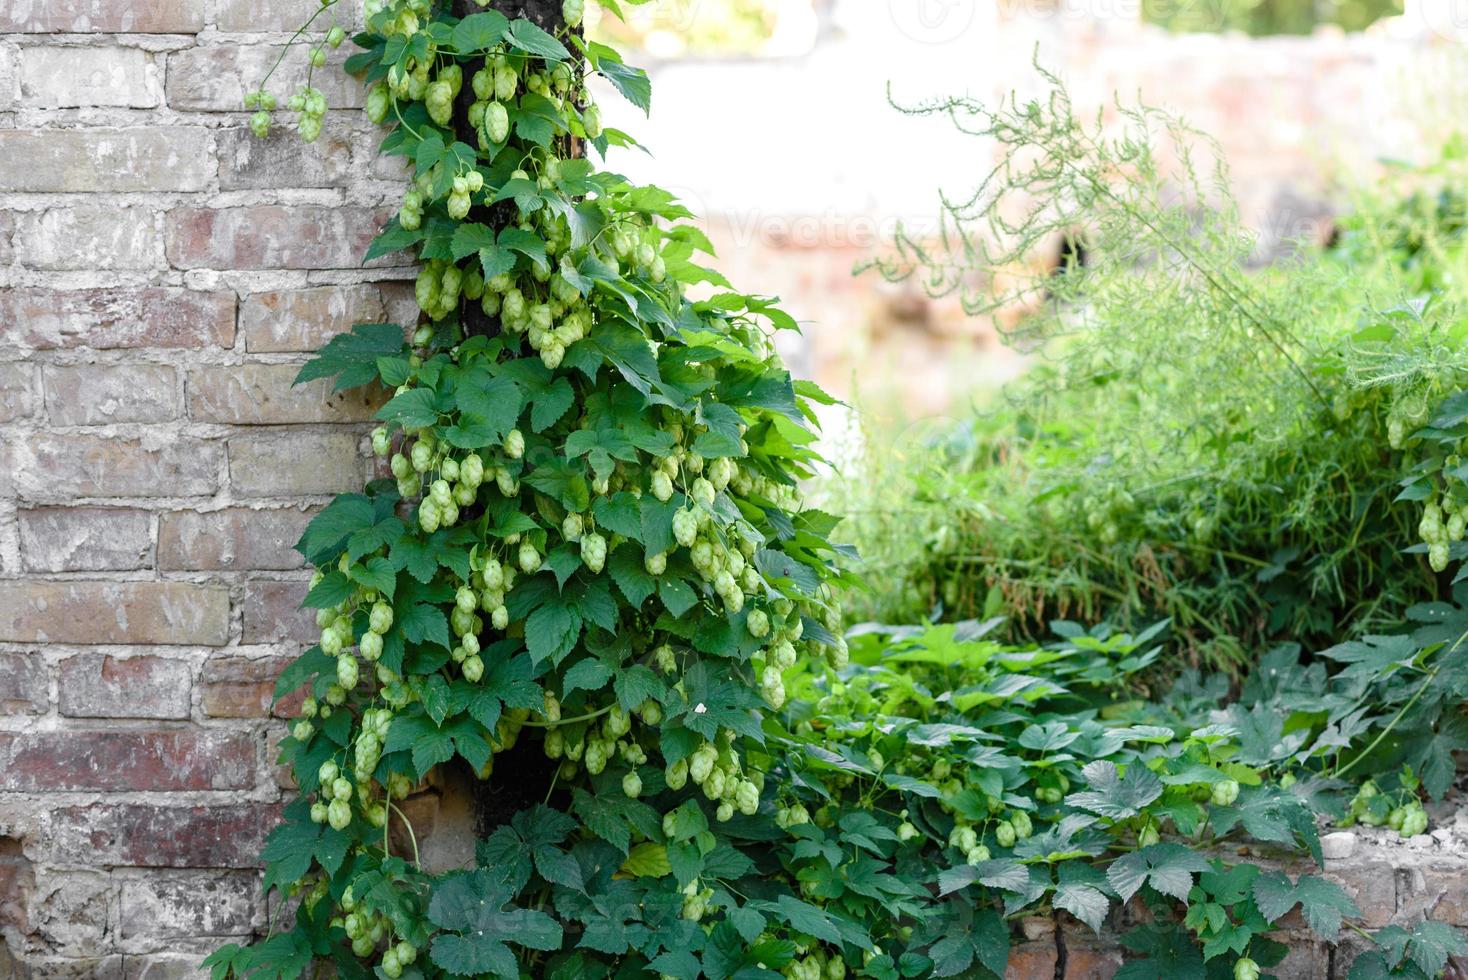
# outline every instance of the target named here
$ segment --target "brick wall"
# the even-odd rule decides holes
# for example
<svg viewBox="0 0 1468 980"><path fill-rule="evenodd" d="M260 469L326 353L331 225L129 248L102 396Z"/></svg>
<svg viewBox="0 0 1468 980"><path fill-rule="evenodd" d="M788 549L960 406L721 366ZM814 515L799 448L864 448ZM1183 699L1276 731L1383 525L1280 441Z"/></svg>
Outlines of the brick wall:
<svg viewBox="0 0 1468 980"><path fill-rule="evenodd" d="M261 143L248 135L239 102L316 0L6 0L0 13L0 977L188 977L205 951L265 924L255 856L283 798L273 750L284 726L268 712L274 675L313 629L297 608L306 574L292 545L315 507L362 481L369 398L331 394L325 382L294 390L289 383L304 356L350 323L411 316L405 269L360 267L359 258L397 184L358 111L332 115L319 143L305 148L288 132ZM317 80L336 107L360 106L360 90L329 68Z"/></svg>

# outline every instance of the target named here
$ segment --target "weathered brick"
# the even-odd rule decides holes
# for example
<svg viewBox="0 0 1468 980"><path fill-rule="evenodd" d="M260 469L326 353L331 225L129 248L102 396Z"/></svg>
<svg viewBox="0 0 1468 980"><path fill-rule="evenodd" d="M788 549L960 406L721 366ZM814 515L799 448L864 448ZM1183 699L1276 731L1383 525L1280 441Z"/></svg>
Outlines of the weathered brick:
<svg viewBox="0 0 1468 980"><path fill-rule="evenodd" d="M127 422L163 422L179 416L179 386L177 372L170 366L134 363L119 365L47 365L42 369L48 419L56 425L92 425Z"/></svg>
<svg viewBox="0 0 1468 980"><path fill-rule="evenodd" d="M203 292L167 287L78 290L51 290L35 288L0 289L0 340L37 349L89 347L97 349L230 347L234 344L236 300L232 291Z"/></svg>
<svg viewBox="0 0 1468 980"><path fill-rule="evenodd" d="M26 571L39 572L113 571L141 569L151 565L152 539L152 518L147 511L124 508L65 507L24 508L18 512L22 564Z"/></svg>
<svg viewBox="0 0 1468 980"><path fill-rule="evenodd" d="M304 559L293 547L312 517L312 512L290 509L253 510L241 507L209 512L179 511L163 515L159 529L158 566L167 570L287 570L301 567Z"/></svg>
<svg viewBox="0 0 1468 980"><path fill-rule="evenodd" d="M30 980L125 980L124 957L120 954L108 954L96 956L53 956L39 955L27 958L24 963L25 975Z"/></svg>
<svg viewBox="0 0 1468 980"><path fill-rule="evenodd" d="M304 694L287 698L273 710L275 680L292 659L287 657L252 658L240 656L218 656L206 661L200 679L201 703L205 716L233 718L294 717Z"/></svg>
<svg viewBox="0 0 1468 980"><path fill-rule="evenodd" d="M312 143L304 143L297 134L283 127L276 127L266 139L257 138L246 128L234 128L220 131L218 137L219 181L222 190L273 189L281 185L283 175L287 175L291 187L331 187L347 185L352 173L353 146L371 142L363 130L338 114L326 116L321 136Z"/></svg>
<svg viewBox="0 0 1468 980"><path fill-rule="evenodd" d="M15 216L13 212L7 211L0 211L0 263L9 264L14 258L13 241L15 229ZM4 334L4 326L0 323L0 335Z"/></svg>
<svg viewBox="0 0 1468 980"><path fill-rule="evenodd" d="M47 666L38 653L0 653L0 715L37 714L46 712L49 704L49 687Z"/></svg>
<svg viewBox="0 0 1468 980"><path fill-rule="evenodd" d="M293 32L303 24L313 8L307 0L219 0L215 20L216 27L221 31L247 33L270 31ZM340 25L348 29L362 26L362 4L339 4L332 11ZM324 18L318 18L315 25L324 31L332 22Z"/></svg>
<svg viewBox="0 0 1468 980"><path fill-rule="evenodd" d="M378 385L334 392L326 378L295 387L293 382L299 370L298 365L248 363L244 365L200 366L190 371L188 387L188 411L194 420L249 425L263 425L305 422L344 422L369 420L386 398Z"/></svg>
<svg viewBox="0 0 1468 980"><path fill-rule="evenodd" d="M1372 927L1384 926L1389 922L1396 911L1396 886L1390 865L1385 864L1369 864L1342 868L1338 867L1328 867L1324 876L1340 885L1345 893L1353 899L1361 910L1363 923Z"/></svg>
<svg viewBox="0 0 1468 980"><path fill-rule="evenodd" d="M232 38L229 43L213 46L199 46L171 53L168 59L165 92L168 105L175 110L241 111L246 85L253 87L280 57L281 46L274 44L240 44ZM360 82L342 70L342 65L350 53L350 44L328 51L328 65L312 74L312 84L321 91L331 108L360 108L365 102L365 92ZM306 58L288 53L273 77L271 86L278 93L294 92L304 85L307 71Z"/></svg>
<svg viewBox="0 0 1468 980"><path fill-rule="evenodd" d="M242 642L249 644L265 644L291 641L303 643L315 642L320 632L315 622L315 610L300 608L308 590L308 583L304 581L256 581L245 583L242 600Z"/></svg>
<svg viewBox="0 0 1468 980"><path fill-rule="evenodd" d="M322 430L301 427L265 430L233 436L228 441L230 484L238 495L248 497L323 495L359 490L364 482L366 463L359 450L360 435L352 431Z"/></svg>
<svg viewBox="0 0 1468 980"><path fill-rule="evenodd" d="M26 854L21 839L16 836L0 836L0 929L11 930L22 933L28 930L27 908L34 890L35 878L34 862ZM7 960L5 944L0 941L0 972L12 966Z"/></svg>
<svg viewBox="0 0 1468 980"><path fill-rule="evenodd" d="M196 191L206 189L214 173L209 131L198 127L152 126L129 129L85 128L81 129L0 130L0 154L8 163L0 172L0 190L19 192L81 192Z"/></svg>
<svg viewBox="0 0 1468 980"><path fill-rule="evenodd" d="M1279 980L1318 980L1331 975L1329 946L1318 941L1309 933L1297 935L1272 937L1285 943L1289 948L1285 958L1270 970Z"/></svg>
<svg viewBox="0 0 1468 980"><path fill-rule="evenodd" d="M29 925L53 952L70 957L89 957L110 951L116 924L116 887L109 875L92 871L53 871L38 875L28 915Z"/></svg>
<svg viewBox="0 0 1468 980"><path fill-rule="evenodd" d="M18 85L17 78L17 65L16 48L8 47L0 47L0 111L10 111L14 106Z"/></svg>
<svg viewBox="0 0 1468 980"><path fill-rule="evenodd" d="M35 381L35 371L30 365L19 363L0 363L0 423L31 417L39 403Z"/></svg>
<svg viewBox="0 0 1468 980"><path fill-rule="evenodd" d="M388 322L414 324L417 318L411 288L405 284L392 283L324 287L256 293L245 296L240 311L240 329L247 350L257 353L272 352L313 352L320 349L334 336L349 331L354 324Z"/></svg>
<svg viewBox="0 0 1468 980"><path fill-rule="evenodd" d="M103 792L167 792L250 789L255 783L256 747L253 738L242 732L191 727L165 730L57 731L24 733L0 732L0 790L19 792L92 791Z"/></svg>
<svg viewBox="0 0 1468 980"><path fill-rule="evenodd" d="M1468 926L1468 890L1464 884L1468 869L1450 866L1441 868L1399 868L1395 870L1396 905L1394 911L1395 921L1416 921L1427 918L1459 927Z"/></svg>
<svg viewBox="0 0 1468 980"><path fill-rule="evenodd" d="M118 207L80 206L20 214L14 244L27 267L42 270L142 270L157 266L161 253L154 212L144 207Z"/></svg>
<svg viewBox="0 0 1468 980"><path fill-rule="evenodd" d="M160 103L161 79L152 54L139 48L121 47L34 46L21 48L19 52L21 104L37 108L108 106L147 108L156 106Z"/></svg>
<svg viewBox="0 0 1468 980"><path fill-rule="evenodd" d="M268 833L279 821L279 807L267 805L192 806L174 807L139 804L100 804L60 809L53 813L42 845L48 861L61 864L78 863L102 867L119 866L197 868L253 868L259 865L259 852Z"/></svg>
<svg viewBox="0 0 1468 980"><path fill-rule="evenodd" d="M251 871L183 870L152 873L146 876L124 878L121 888L120 931L124 950L133 953L178 948L176 940L210 936L231 936L247 934L261 921L262 904L258 877Z"/></svg>
<svg viewBox="0 0 1468 980"><path fill-rule="evenodd" d="M124 971L122 980L207 980L209 972L200 968L201 956L198 951L190 952L167 952L133 953L124 957ZM217 940L205 940L205 944L210 952L220 944Z"/></svg>
<svg viewBox="0 0 1468 980"><path fill-rule="evenodd" d="M223 586L178 582L101 582L72 580L64 582L0 581L0 641L41 642L84 644L163 644L222 646L227 639L230 609L228 592Z"/></svg>
<svg viewBox="0 0 1468 980"><path fill-rule="evenodd" d="M177 268L251 269L325 269L357 267L384 217L370 209L357 207L259 205L223 208L180 207L166 214L166 252L169 263Z"/></svg>
<svg viewBox="0 0 1468 980"><path fill-rule="evenodd" d="M110 655L88 653L66 658L58 664L59 713L70 717L113 718L186 719L190 716L192 686L190 665L185 661L154 656L115 657Z"/></svg>
<svg viewBox="0 0 1468 980"><path fill-rule="evenodd" d="M123 2L116 0L8 0L0 8L0 30L24 33L66 32L71 33L194 33L204 28L203 5L195 0L149 0L145 3Z"/></svg>
<svg viewBox="0 0 1468 980"><path fill-rule="evenodd" d="M165 436L160 446L144 440L77 434L37 433L11 447L16 485L29 500L65 500L74 497L140 497L204 495L215 492L222 448L219 443L182 436Z"/></svg>

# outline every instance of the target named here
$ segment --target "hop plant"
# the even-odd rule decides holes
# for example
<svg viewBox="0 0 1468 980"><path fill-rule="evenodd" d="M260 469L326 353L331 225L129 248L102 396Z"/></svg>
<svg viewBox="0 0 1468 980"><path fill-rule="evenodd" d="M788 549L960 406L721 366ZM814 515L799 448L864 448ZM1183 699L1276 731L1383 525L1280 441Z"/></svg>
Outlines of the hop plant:
<svg viewBox="0 0 1468 980"><path fill-rule="evenodd" d="M601 153L611 144L570 53L580 42L489 11L461 18L419 0L374 2L349 69L367 74L366 114L414 164L397 210L368 256L405 249L419 259L416 324L362 326L328 344L299 380L335 375L342 388L376 382L391 392L369 441L391 476L336 499L313 520L298 546L316 568L307 602L319 610L320 640L286 677L313 685L312 712L303 711L284 750L303 792L300 821L339 833L354 874L373 873L410 892L423 877L390 862L391 826L406 819L395 802L455 755L493 784L496 758L522 749L543 760L551 797L631 815L703 805L715 825L762 812L762 715L785 703L784 674L803 657L830 662L839 552L826 540L835 522L802 508L795 486L812 472L810 400L827 398L812 386L797 387L773 353L770 335L795 323L769 300L731 293L711 304L684 295L709 274L689 259L705 242L668 193L634 186L574 155L580 140ZM324 889L314 902L344 932L353 955L392 977L405 975L429 933L408 931L372 897ZM605 820L544 809L541 820L584 842L630 846ZM303 140L318 138L327 100L310 82L288 100ZM679 898L683 918L694 923L716 911L715 890L698 884ZM332 871L315 855L297 886L312 889ZM313 68L345 37L333 31L307 54ZM634 99L645 76L625 65L615 76ZM573 28L585 14L580 0L565 0L564 21ZM798 803L781 811L791 827L811 821ZM664 848L645 820L626 832ZM251 108L268 113L267 97L256 93ZM439 967L442 943L428 945Z"/></svg>

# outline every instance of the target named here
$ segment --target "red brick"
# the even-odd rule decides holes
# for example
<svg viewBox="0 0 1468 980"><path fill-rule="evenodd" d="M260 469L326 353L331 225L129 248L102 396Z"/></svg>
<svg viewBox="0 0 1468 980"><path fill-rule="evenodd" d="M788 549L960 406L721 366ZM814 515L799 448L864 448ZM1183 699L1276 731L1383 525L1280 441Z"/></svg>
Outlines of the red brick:
<svg viewBox="0 0 1468 980"><path fill-rule="evenodd" d="M242 109L245 89L256 87L277 60L283 48L277 44L244 44L237 38L229 38L224 44L194 47L171 53L168 58L165 88L166 101L171 109L238 112ZM312 73L312 84L321 90L331 108L360 108L365 102L365 89L357 79L346 74L341 67L354 48L345 44L341 49L327 51L327 65ZM305 82L307 62L303 49L288 51L272 78L271 87L284 101L284 96L299 89ZM298 8L306 15L308 9L303 5Z"/></svg>
<svg viewBox="0 0 1468 980"><path fill-rule="evenodd" d="M301 27L305 20L303 0L219 0L214 23L218 30L228 32L254 33L267 31L292 32ZM330 12L337 17L336 22L345 28L360 27L362 23L361 4L339 4ZM317 19L314 26L323 31L333 22L324 16Z"/></svg>
<svg viewBox="0 0 1468 980"><path fill-rule="evenodd" d="M181 729L138 731L58 731L31 733L0 732L0 790L16 792L95 791L104 792L164 792L251 789L255 783L256 747L253 739L246 733L192 727Z"/></svg>
<svg viewBox="0 0 1468 980"><path fill-rule="evenodd" d="M361 435L351 430L325 430L301 426L261 430L231 437L228 441L229 472L230 484L240 497L264 497L325 495L361 490L366 474L366 459L360 449Z"/></svg>
<svg viewBox="0 0 1468 980"><path fill-rule="evenodd" d="M1006 980L1054 980L1057 955L1054 941L1024 942L1011 948L1008 966L1005 973Z"/></svg>
<svg viewBox="0 0 1468 980"><path fill-rule="evenodd" d="M29 930L27 910L35 882L33 862L24 853L21 840L15 837L5 836L0 838L0 929L6 929L23 934ZM7 965L4 946L0 943L0 969L5 969Z"/></svg>
<svg viewBox="0 0 1468 980"><path fill-rule="evenodd" d="M146 568L152 564L152 518L149 512L139 509L87 507L43 507L19 510L18 515L22 566L29 572L115 571Z"/></svg>
<svg viewBox="0 0 1468 980"><path fill-rule="evenodd" d="M79 434L58 434L41 432L15 442L12 449L15 485L28 500L70 500L77 497L121 497L198 496L212 494L217 487L223 446L217 442L175 435L155 444L136 439Z"/></svg>
<svg viewBox="0 0 1468 980"><path fill-rule="evenodd" d="M246 425L263 425L304 422L347 422L369 420L386 399L386 394L378 384L344 391L333 391L330 381L322 378L299 386L293 384L300 365L247 363L243 365L218 366L210 365L196 367L189 373L188 410L194 420Z"/></svg>
<svg viewBox="0 0 1468 980"><path fill-rule="evenodd" d="M92 957L112 950L112 928L116 918L116 887L110 875L83 870L48 871L39 877L27 914L29 927L47 950L68 957ZM30 976L50 977L56 975L47 970L32 970ZM98 975L89 969L83 976L91 977Z"/></svg>
<svg viewBox="0 0 1468 980"><path fill-rule="evenodd" d="M0 641L137 645L160 644L222 646L227 640L230 608L228 592L223 586L178 582L100 582L71 580L66 582L0 582Z"/></svg>
<svg viewBox="0 0 1468 980"><path fill-rule="evenodd" d="M124 950L129 953L151 952L178 948L180 940L246 935L257 925L263 926L263 905L258 876L252 871L184 870L161 872L123 880L120 892L120 933Z"/></svg>
<svg viewBox="0 0 1468 980"><path fill-rule="evenodd" d="M0 30L24 33L87 33L195 33L203 28L203 5L194 0L148 0L144 3L113 0L8 0L0 8Z"/></svg>
<svg viewBox="0 0 1468 980"><path fill-rule="evenodd" d="M211 512L178 511L163 515L159 529L158 565L167 570L290 570L302 567L303 557L293 548L315 512L295 509L260 509L233 508Z"/></svg>
<svg viewBox="0 0 1468 980"><path fill-rule="evenodd" d="M9 264L13 259L14 255L12 243L15 229L15 214L8 211L0 211L0 263ZM3 324L0 324L0 336L3 336Z"/></svg>
<svg viewBox="0 0 1468 980"><path fill-rule="evenodd" d="M213 658L205 663L200 681L202 708L206 716L232 718L295 717L305 692L285 698L273 711L272 707L276 678L292 660L288 657L249 658L241 656L222 656Z"/></svg>
<svg viewBox="0 0 1468 980"><path fill-rule="evenodd" d="M34 369L29 364L9 363L0 365L0 424L32 416L40 403Z"/></svg>
<svg viewBox="0 0 1468 980"><path fill-rule="evenodd" d="M186 661L150 656L121 658L102 654L81 654L61 661L59 665L59 709L61 714L72 717L115 718L187 719L191 712L191 669Z"/></svg>
<svg viewBox="0 0 1468 980"><path fill-rule="evenodd" d="M25 653L0 653L0 715L38 714L47 712L49 704L49 691L48 668L38 652Z"/></svg>
<svg viewBox="0 0 1468 980"><path fill-rule="evenodd" d="M96 956L35 956L26 959L24 963L28 980L127 980L123 956L119 954Z"/></svg>
<svg viewBox="0 0 1468 980"><path fill-rule="evenodd" d="M36 288L0 289L0 340L36 349L89 347L97 349L130 348L177 348L230 347L234 344L236 300L233 292L201 292L171 287L119 288L85 290L52 290Z"/></svg>
<svg viewBox="0 0 1468 980"><path fill-rule="evenodd" d="M353 147L376 145L373 136L355 120L334 112L326 117L321 136L313 143L304 143L294 131L277 126L266 139L261 139L244 127L222 130L218 134L219 182L221 190L275 189L287 181L291 187L343 187L352 181Z"/></svg>
<svg viewBox="0 0 1468 980"><path fill-rule="evenodd" d="M260 205L224 208L181 207L166 214L166 252L170 265L183 269L202 268L256 270L283 269L344 269L360 267L368 245L387 216L370 209L350 206L286 205Z"/></svg>
<svg viewBox="0 0 1468 980"><path fill-rule="evenodd" d="M308 582L303 581L254 581L246 583L242 600L243 642L247 644L266 644L287 641L314 643L319 637L320 630L315 623L315 611L300 608L308 590Z"/></svg>
<svg viewBox="0 0 1468 980"><path fill-rule="evenodd" d="M279 821L280 807L269 805L188 806L174 807L137 804L99 804L90 806L62 808L54 812L43 844L49 861L62 864L80 863L95 866L254 868L259 865L259 854L268 833Z"/></svg>
<svg viewBox="0 0 1468 980"><path fill-rule="evenodd" d="M0 173L0 190L28 193L187 192L206 190L215 173L209 131L199 127L152 126L127 129L91 127L80 129L0 130L0 156L8 164Z"/></svg>
<svg viewBox="0 0 1468 980"><path fill-rule="evenodd" d="M14 242L21 262L28 268L51 271L148 270L155 268L163 256L154 212L146 207L86 206L62 207L19 214Z"/></svg>
<svg viewBox="0 0 1468 980"><path fill-rule="evenodd" d="M400 283L383 283L324 287L256 293L245 296L240 312L240 328L247 350L254 352L314 352L324 346L333 336L349 331L355 323L394 322L404 324L416 324L417 310L410 286Z"/></svg>
<svg viewBox="0 0 1468 980"><path fill-rule="evenodd" d="M164 365L148 364L86 365L47 365L42 368L48 420L55 425L93 425L130 422L164 422L178 417L180 400L178 375L174 368Z"/></svg>
<svg viewBox="0 0 1468 980"><path fill-rule="evenodd" d="M133 108L152 108L161 101L161 83L154 54L138 47L106 46L35 45L19 48L19 71L21 83L21 103L32 108L119 106Z"/></svg>

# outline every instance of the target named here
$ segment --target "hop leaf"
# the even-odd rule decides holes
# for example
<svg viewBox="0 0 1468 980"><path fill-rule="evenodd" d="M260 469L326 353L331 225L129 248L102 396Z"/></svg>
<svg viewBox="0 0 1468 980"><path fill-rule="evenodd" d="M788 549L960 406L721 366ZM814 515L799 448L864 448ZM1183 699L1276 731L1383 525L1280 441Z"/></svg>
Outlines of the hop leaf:
<svg viewBox="0 0 1468 980"><path fill-rule="evenodd" d="M1094 761L1083 767L1082 774L1092 789L1072 794L1066 798L1066 803L1116 821L1137 815L1144 807L1157 799L1163 793L1163 783L1157 775L1138 762L1129 766L1123 776L1116 765L1108 761Z"/></svg>
<svg viewBox="0 0 1468 980"><path fill-rule="evenodd" d="M1271 922L1276 922L1298 904L1307 923L1322 938L1333 940L1338 934L1343 916L1358 916L1361 912L1352 899L1334 883L1313 875L1301 875L1293 884L1283 872L1272 872L1260 875L1254 882L1253 893L1259 912Z"/></svg>

